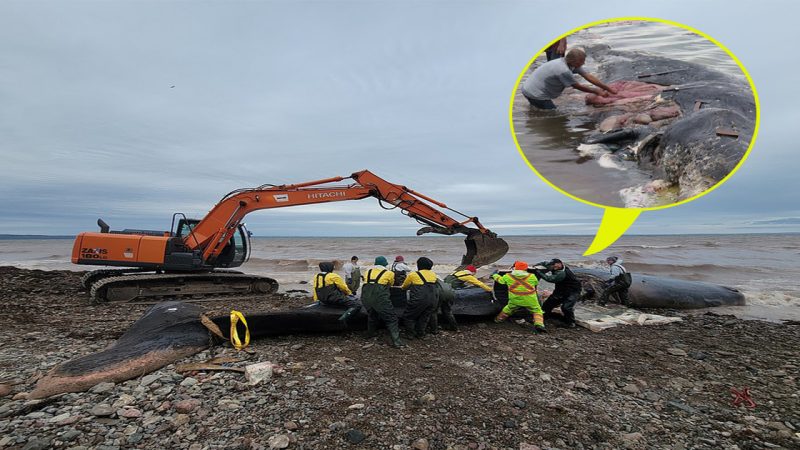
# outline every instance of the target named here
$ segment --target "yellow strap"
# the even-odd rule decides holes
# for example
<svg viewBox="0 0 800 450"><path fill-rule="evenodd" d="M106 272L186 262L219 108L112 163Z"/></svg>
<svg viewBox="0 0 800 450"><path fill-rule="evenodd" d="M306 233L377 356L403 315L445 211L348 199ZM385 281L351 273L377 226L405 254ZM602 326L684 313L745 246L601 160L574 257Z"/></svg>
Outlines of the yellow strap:
<svg viewBox="0 0 800 450"><path fill-rule="evenodd" d="M237 350L241 350L248 346L250 341L250 334L246 319L242 313L235 310L231 310L230 319L231 327L230 336L231 342ZM240 319L245 328L245 336L244 343L242 343L237 331L237 324Z"/></svg>

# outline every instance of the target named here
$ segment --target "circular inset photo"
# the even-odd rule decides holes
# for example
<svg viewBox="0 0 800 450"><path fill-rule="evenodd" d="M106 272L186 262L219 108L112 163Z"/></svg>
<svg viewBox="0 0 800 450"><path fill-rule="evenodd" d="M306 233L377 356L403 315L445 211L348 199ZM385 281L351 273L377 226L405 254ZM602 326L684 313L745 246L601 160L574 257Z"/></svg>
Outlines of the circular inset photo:
<svg viewBox="0 0 800 450"><path fill-rule="evenodd" d="M692 200L716 187L734 172L744 160L755 139L759 117L757 95L750 76L734 55L711 37L683 25L656 19L614 19L587 25L554 40L524 68L515 88L511 108L512 129L518 148L533 170L554 187L573 198L601 207L659 209Z"/></svg>

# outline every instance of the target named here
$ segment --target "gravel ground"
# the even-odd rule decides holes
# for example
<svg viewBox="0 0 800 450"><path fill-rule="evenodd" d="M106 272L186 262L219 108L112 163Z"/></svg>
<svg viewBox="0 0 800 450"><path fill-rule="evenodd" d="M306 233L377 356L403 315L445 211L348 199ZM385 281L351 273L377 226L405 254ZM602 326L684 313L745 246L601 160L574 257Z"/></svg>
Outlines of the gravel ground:
<svg viewBox="0 0 800 450"><path fill-rule="evenodd" d="M368 340L357 333L291 336L256 340L247 352L237 352L228 346L215 347L183 362L200 362L219 356L235 357L239 367L268 360L278 366L271 379L251 387L240 372L176 372L174 364L148 375L119 384L103 383L84 393L65 394L42 401L26 401L25 394L45 371L63 361L101 349L114 341L145 311L147 305L91 305L79 286L80 272L40 271L0 267L0 449L97 448L261 449L266 448L516 449L663 448L800 448L800 401L798 392L800 327L797 323L775 324L715 315L685 316L683 322L654 327L625 327L595 333L582 329L554 329L544 335L534 335L528 325L481 323L464 325L458 333L444 332L398 350L389 347L385 336ZM308 298L276 296L265 299L201 303L211 315L228 313L232 307L247 313L308 303ZM731 389L749 386L756 408L733 407Z"/></svg>

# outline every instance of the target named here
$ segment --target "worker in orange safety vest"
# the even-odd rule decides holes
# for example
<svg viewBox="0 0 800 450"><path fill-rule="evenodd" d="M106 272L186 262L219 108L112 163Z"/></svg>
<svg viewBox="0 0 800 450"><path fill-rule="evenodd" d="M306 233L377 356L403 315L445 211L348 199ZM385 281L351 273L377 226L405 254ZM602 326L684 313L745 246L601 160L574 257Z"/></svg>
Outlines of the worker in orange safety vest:
<svg viewBox="0 0 800 450"><path fill-rule="evenodd" d="M534 330L537 332L546 332L543 319L543 311L538 301L537 290L538 280L536 275L528 273L528 264L523 261L516 261L512 272L501 275L495 272L492 277L496 283L502 284L508 286L508 302L495 319L497 323L504 321L520 309L526 309L532 314L534 322Z"/></svg>

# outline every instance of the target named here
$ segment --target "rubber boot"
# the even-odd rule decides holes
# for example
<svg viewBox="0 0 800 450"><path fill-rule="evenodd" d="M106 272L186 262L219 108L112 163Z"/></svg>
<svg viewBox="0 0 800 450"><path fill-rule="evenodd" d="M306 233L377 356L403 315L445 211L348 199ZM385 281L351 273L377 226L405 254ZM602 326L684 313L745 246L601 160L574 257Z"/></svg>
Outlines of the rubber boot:
<svg viewBox="0 0 800 450"><path fill-rule="evenodd" d="M534 313L533 316L534 327L534 331L537 333L545 333L547 332L544 325L543 319L543 315L540 313Z"/></svg>
<svg viewBox="0 0 800 450"><path fill-rule="evenodd" d="M494 322L496 323L500 323L505 321L509 316L509 315L502 312L501 312L495 317Z"/></svg>
<svg viewBox="0 0 800 450"><path fill-rule="evenodd" d="M396 322L387 325L387 327L392 344L393 348L399 348L407 346L400 338L399 324Z"/></svg>
<svg viewBox="0 0 800 450"><path fill-rule="evenodd" d="M346 322L350 317L360 310L360 307L353 307L348 309L340 316L338 320L342 322Z"/></svg>
<svg viewBox="0 0 800 450"><path fill-rule="evenodd" d="M370 316L368 319L367 326L367 330L365 336L367 338L373 338L377 336L377 324Z"/></svg>
<svg viewBox="0 0 800 450"><path fill-rule="evenodd" d="M438 318L438 314L434 313L435 314L432 314L428 322L427 329L427 331L431 334L438 334L439 332Z"/></svg>
<svg viewBox="0 0 800 450"><path fill-rule="evenodd" d="M457 321L451 311L450 313L446 314L445 315L445 320L447 324L447 330L457 332L458 330Z"/></svg>
<svg viewBox="0 0 800 450"><path fill-rule="evenodd" d="M414 339L416 336L416 324L414 320L408 319L403 319L403 325L405 329L408 339Z"/></svg>

